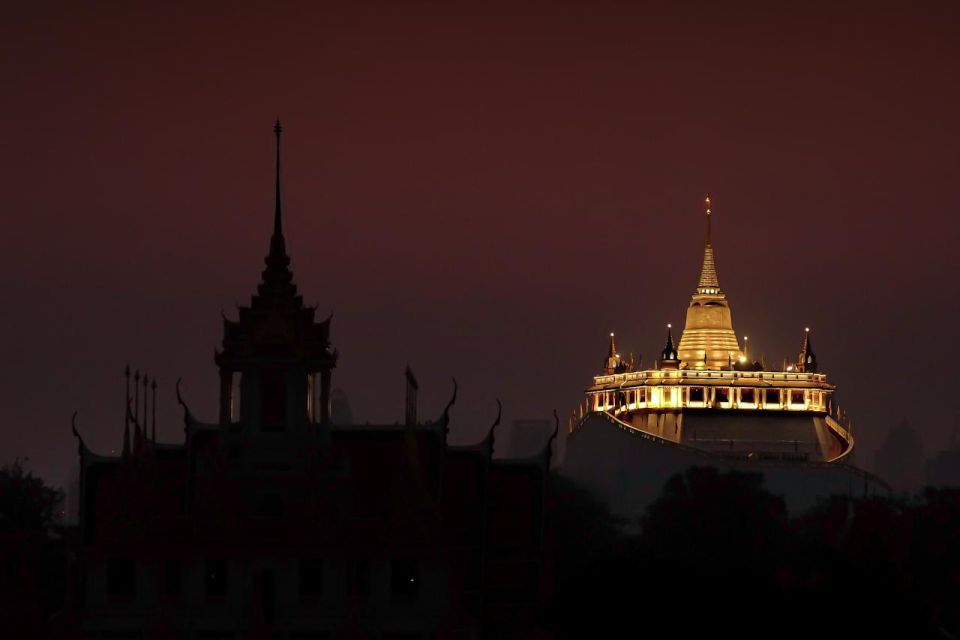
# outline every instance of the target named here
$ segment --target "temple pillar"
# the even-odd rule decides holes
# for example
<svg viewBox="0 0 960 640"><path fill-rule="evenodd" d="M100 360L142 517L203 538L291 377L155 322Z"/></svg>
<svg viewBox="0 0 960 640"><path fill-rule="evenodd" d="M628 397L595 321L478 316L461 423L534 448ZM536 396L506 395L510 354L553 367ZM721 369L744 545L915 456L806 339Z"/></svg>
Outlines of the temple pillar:
<svg viewBox="0 0 960 640"><path fill-rule="evenodd" d="M220 374L220 392L219 423L224 424L232 422L232 400L233 372L225 369L221 369Z"/></svg>
<svg viewBox="0 0 960 640"><path fill-rule="evenodd" d="M320 399L320 424L330 424L330 399L331 371L328 367L320 371L321 378Z"/></svg>

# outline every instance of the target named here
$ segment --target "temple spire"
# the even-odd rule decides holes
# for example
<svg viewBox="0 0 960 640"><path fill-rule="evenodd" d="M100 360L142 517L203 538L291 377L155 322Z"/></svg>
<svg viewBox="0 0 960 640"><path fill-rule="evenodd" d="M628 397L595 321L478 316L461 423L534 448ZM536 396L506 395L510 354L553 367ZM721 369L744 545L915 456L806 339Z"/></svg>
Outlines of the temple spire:
<svg viewBox="0 0 960 640"><path fill-rule="evenodd" d="M274 133L276 138L275 179L275 208L273 230L270 241L270 250L265 260L266 269L263 273L263 284L272 289L275 293L289 290L292 279L292 274L289 269L290 260L286 251L282 225L281 189L280 174L280 140L282 129L279 119L274 125Z"/></svg>
<svg viewBox="0 0 960 640"><path fill-rule="evenodd" d="M614 332L610 332L609 337L609 342L608 353L604 363L604 374L610 374L617 373L621 368L621 363L619 354L616 347L615 336Z"/></svg>
<svg viewBox="0 0 960 640"><path fill-rule="evenodd" d="M813 351L810 336L810 329L806 327L805 331L803 347L800 353L796 367L798 371L812 373L817 372L818 366L816 355Z"/></svg>
<svg viewBox="0 0 960 640"><path fill-rule="evenodd" d="M676 348L672 334L672 324L667 324L667 338L666 345L661 353L660 368L665 369L674 369L678 368L680 362L677 348Z"/></svg>
<svg viewBox="0 0 960 640"><path fill-rule="evenodd" d="M280 173L280 141L282 130L281 124L278 118L275 123L273 130L276 138L275 153L275 210L273 232L271 239L271 255L285 255L285 243L283 235L282 224L281 188Z"/></svg>
<svg viewBox="0 0 960 640"><path fill-rule="evenodd" d="M712 216L710 195L706 194L705 200L706 220L707 224L706 237L706 245L712 245L712 229L711 220Z"/></svg>
<svg viewBox="0 0 960 640"><path fill-rule="evenodd" d="M282 215L281 198L280 175L280 137L283 130L279 119L275 121L274 131L276 138L276 162L275 185L275 204L274 235L278 236L282 236Z"/></svg>
<svg viewBox="0 0 960 640"><path fill-rule="evenodd" d="M708 193L705 198L706 234L704 248L704 254L699 282L698 281L697 294L720 294L720 288L716 269L712 244L712 205L710 197Z"/></svg>

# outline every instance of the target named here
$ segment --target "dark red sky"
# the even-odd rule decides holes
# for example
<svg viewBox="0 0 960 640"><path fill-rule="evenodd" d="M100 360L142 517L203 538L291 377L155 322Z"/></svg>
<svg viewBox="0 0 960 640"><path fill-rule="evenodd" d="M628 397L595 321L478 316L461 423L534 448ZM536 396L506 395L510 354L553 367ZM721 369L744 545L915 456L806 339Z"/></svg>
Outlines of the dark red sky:
<svg viewBox="0 0 960 640"><path fill-rule="evenodd" d="M2 269L0 462L27 455L38 470L58 480L75 458L68 417L76 408L89 445L106 453L118 445L122 427L122 368L128 362L161 379L161 438L177 441L183 433L171 388L178 375L198 415L215 417L216 375L211 355L220 338L220 310L248 300L258 279L271 224L273 119L285 122L285 226L298 284L308 301L336 312L332 335L342 357L333 382L347 391L358 419L392 422L402 416L403 366L409 361L421 380L423 414L439 413L454 375L462 384L452 437L460 442L480 437L502 397L507 420L569 412L601 362L608 330L618 331L622 350L642 352L648 363L661 347L664 323L681 325L701 257L703 193L714 195L716 251L721 282L731 301L735 326L772 363L798 351L805 325L855 424L860 463L867 466L889 428L906 416L920 429L928 452L945 447L957 425L958 217L960 201L960 17L955 4L787 3L631 3L590 1L515 5L444 3L210 5L122 3L9 3L0 12Z"/></svg>

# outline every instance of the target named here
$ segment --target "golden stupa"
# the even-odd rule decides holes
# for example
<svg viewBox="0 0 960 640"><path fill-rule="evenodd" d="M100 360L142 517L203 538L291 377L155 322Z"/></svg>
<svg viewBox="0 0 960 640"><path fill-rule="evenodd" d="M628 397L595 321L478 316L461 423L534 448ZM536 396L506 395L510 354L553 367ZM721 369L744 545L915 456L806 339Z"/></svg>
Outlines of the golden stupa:
<svg viewBox="0 0 960 640"><path fill-rule="evenodd" d="M732 323L731 311L725 295L720 287L714 257L711 234L711 202L708 194L705 200L707 229L702 266L698 285L688 307L685 326L679 345L679 358L687 369L730 369L732 363L736 363L742 354Z"/></svg>

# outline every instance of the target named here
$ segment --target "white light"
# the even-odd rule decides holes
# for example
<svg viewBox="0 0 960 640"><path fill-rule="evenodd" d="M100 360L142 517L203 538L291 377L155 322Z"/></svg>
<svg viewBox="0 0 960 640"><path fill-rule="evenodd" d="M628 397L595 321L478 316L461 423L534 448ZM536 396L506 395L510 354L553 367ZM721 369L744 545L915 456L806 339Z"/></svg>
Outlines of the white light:
<svg viewBox="0 0 960 640"><path fill-rule="evenodd" d="M742 362L746 362L746 357L741 355L739 358L739 362L744 363Z"/></svg>

